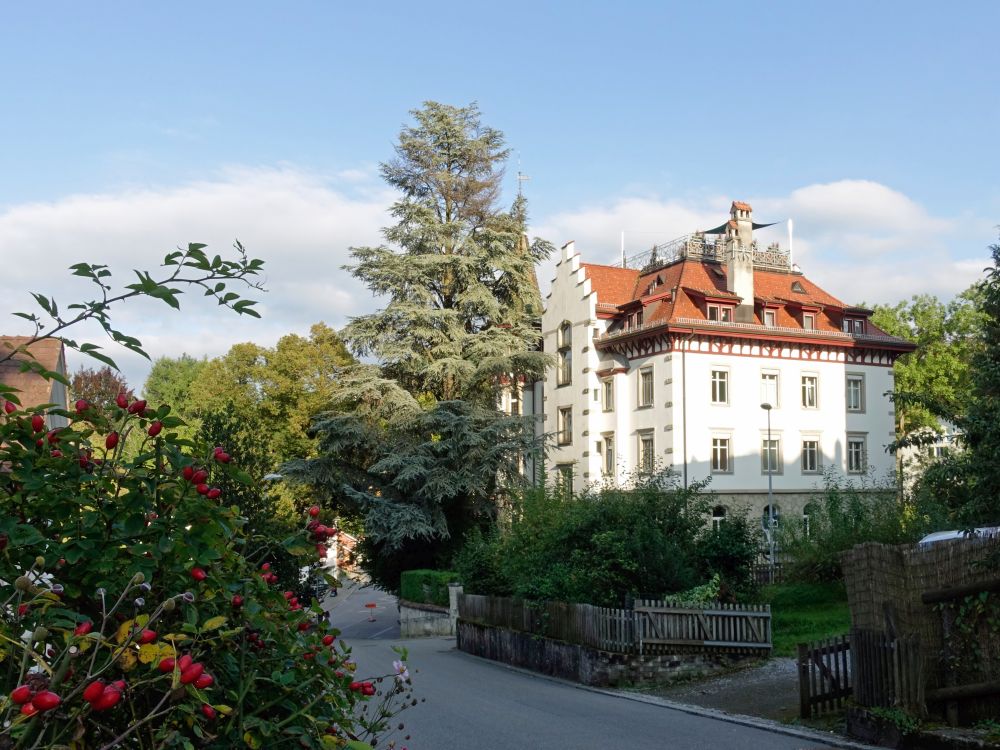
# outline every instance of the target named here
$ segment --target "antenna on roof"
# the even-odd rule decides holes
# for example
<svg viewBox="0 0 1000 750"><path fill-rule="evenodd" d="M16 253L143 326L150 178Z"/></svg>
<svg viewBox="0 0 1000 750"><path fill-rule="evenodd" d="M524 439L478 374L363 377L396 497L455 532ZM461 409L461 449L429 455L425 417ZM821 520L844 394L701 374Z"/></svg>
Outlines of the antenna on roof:
<svg viewBox="0 0 1000 750"><path fill-rule="evenodd" d="M625 240L625 232L626 231L622 230L620 240L621 267L624 268L626 267Z"/></svg>
<svg viewBox="0 0 1000 750"><path fill-rule="evenodd" d="M787 226L789 246L789 266L791 269L794 265L794 258L793 251L794 253L793 236L793 221L790 217L787 221Z"/></svg>

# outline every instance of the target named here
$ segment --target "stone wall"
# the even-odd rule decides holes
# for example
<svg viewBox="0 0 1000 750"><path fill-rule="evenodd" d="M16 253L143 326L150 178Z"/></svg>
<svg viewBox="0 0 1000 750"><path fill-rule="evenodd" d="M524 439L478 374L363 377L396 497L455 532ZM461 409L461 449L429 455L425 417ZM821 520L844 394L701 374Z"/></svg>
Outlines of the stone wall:
<svg viewBox="0 0 1000 750"><path fill-rule="evenodd" d="M612 653L520 632L459 620L457 624L458 649L474 655L592 686L611 686L667 683L726 670L759 657L743 654L688 653L647 655Z"/></svg>
<svg viewBox="0 0 1000 750"><path fill-rule="evenodd" d="M400 638L409 638L443 636L450 636L454 634L449 608L430 604L410 602L405 600L399 600L400 630Z"/></svg>

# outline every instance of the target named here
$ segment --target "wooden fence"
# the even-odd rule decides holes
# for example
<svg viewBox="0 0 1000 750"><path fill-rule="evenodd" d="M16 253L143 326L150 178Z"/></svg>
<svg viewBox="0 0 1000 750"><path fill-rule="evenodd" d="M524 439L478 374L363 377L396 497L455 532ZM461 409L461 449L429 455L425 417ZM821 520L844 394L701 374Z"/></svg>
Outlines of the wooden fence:
<svg viewBox="0 0 1000 750"><path fill-rule="evenodd" d="M620 609L554 602L533 603L515 599L462 594L459 598L459 619L523 632L619 653L654 653L681 648L687 650L721 650L733 652L768 652L771 647L771 618L769 606L725 605L719 603L693 604L653 600L635 600L632 608Z"/></svg>
<svg viewBox="0 0 1000 750"><path fill-rule="evenodd" d="M845 635L806 644L798 644L798 656L797 660L800 694L800 718L809 718L840 709L844 700L852 695L854 671L852 667L850 636Z"/></svg>
<svg viewBox="0 0 1000 750"><path fill-rule="evenodd" d="M771 618L769 605L756 606L713 603L702 605L666 601L636 600L633 609L635 616L635 633L638 649L641 654L678 646L744 650L771 649Z"/></svg>
<svg viewBox="0 0 1000 750"><path fill-rule="evenodd" d="M915 716L926 716L924 680L919 641L914 637L892 637L885 632L854 629L851 634L808 644L799 644L797 661L800 692L800 717L808 718L839 709L848 696L862 707L900 708Z"/></svg>
<svg viewBox="0 0 1000 750"><path fill-rule="evenodd" d="M867 707L899 707L916 716L926 715L923 667L919 640L914 636L892 638L886 632L856 629L852 633L852 662L855 675L854 686L854 699L860 705Z"/></svg>

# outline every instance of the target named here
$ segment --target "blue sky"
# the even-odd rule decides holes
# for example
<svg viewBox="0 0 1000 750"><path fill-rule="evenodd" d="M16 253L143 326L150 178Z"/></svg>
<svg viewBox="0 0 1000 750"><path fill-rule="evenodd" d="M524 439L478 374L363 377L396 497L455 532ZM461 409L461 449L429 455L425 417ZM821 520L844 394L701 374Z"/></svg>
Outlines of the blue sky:
<svg viewBox="0 0 1000 750"><path fill-rule="evenodd" d="M163 252L188 240L227 246L237 237L269 262L271 287L262 324L219 322L219 311L194 304L172 319L138 310L124 315L155 353L219 354L235 340L268 342L321 318L333 326L376 303L339 270L349 245L376 241L390 195L377 181L377 163L387 158L407 112L428 98L455 104L478 101L485 122L503 130L517 155L506 180L512 193L519 156L536 231L559 245L572 238L593 261L613 258L621 229L634 251L724 218L730 199L750 200L760 220L796 219L796 250L808 275L847 301L893 301L922 291L949 297L978 276L1000 219L996 134L1000 123L1000 69L994 59L1000 5L993 3L677 3L382 3L378 4L229 2L117 3L9 3L0 22L0 69L3 74L0 165L0 294L19 310L27 288L73 294L57 271L80 258L111 262L115 267L152 266ZM142 380L142 366L127 359L131 378Z"/></svg>

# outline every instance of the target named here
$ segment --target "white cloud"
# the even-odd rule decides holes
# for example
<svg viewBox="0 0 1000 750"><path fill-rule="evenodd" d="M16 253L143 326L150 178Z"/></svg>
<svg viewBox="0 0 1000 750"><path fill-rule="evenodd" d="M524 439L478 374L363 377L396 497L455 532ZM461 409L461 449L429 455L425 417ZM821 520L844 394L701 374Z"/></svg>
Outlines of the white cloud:
<svg viewBox="0 0 1000 750"><path fill-rule="evenodd" d="M378 302L343 269L350 245L377 244L394 194L383 187L373 166L323 175L288 166L265 168L232 168L205 180L175 187L134 189L114 193L75 195L51 202L14 205L0 212L0 295L6 311L32 310L31 290L51 294L64 304L90 294L89 285L65 271L72 262L107 263L126 284L132 268L153 269L167 252L189 242L205 242L214 252L226 252L238 238L253 256L265 259L268 294L260 295L263 320L238 317L197 296L183 299L179 314L156 301L125 305L114 316L121 329L140 338L151 355L219 355L235 342L252 340L268 346L287 332L307 333L309 325L320 320L338 328L352 315L374 310ZM782 196L741 196L753 204L758 222L795 218L795 259L814 281L846 301L891 302L922 291L949 297L979 277L988 260L985 246L996 238L991 222L975 217L938 217L905 194L871 181L846 180L802 187ZM728 217L729 198L711 194L680 200L654 196L624 197L543 217L531 231L560 245L573 238L586 259L610 264L619 258L620 231L625 230L627 253L634 254L692 231L716 226ZM142 385L148 364L110 347L134 386ZM761 241L785 240L784 225L759 232ZM0 322L0 333L24 332L15 317ZM545 292L552 276L552 260L538 272Z"/></svg>
<svg viewBox="0 0 1000 750"><path fill-rule="evenodd" d="M131 269L154 269L168 251L191 242L205 242L212 251L225 254L238 238L253 257L264 258L267 294L258 295L263 321L237 316L196 295L183 299L179 314L157 302L124 305L113 316L123 331L138 336L153 357L183 352L213 356L225 352L233 342L252 340L268 345L287 332L307 332L310 324L322 320L335 327L344 324L348 316L374 309L375 304L367 290L340 268L349 260L348 247L380 242L379 228L387 222L385 210L393 196L386 191L357 184L366 182L359 171L327 177L286 166L275 168L232 168L211 179L176 187L133 190L111 194L74 195L52 202L15 205L0 214L0 295L7 311L33 309L29 291L43 291L64 304L91 293L87 283L71 276L66 269L71 263L83 261L110 265L121 284L131 282ZM109 349L109 355L120 356L131 383L141 385L146 368L140 360ZM3 332L25 332L14 317L2 322Z"/></svg>
<svg viewBox="0 0 1000 750"><path fill-rule="evenodd" d="M934 215L913 199L880 183L863 180L843 180L801 187L784 196L738 196L752 204L757 222L780 221L779 225L756 233L763 242L778 241L787 248L786 218L795 220L795 260L812 280L846 302L893 302L921 292L950 297L978 279L987 260L986 244L993 240L986 221L968 217L957 218ZM651 246L700 229L716 226L728 218L730 198L707 196L699 199L621 198L602 205L545 216L531 231L560 245L573 238L585 259L600 263L615 263L619 258L620 232L626 230L626 254L637 254ZM544 293L552 276L552 260L538 273ZM634 227L650 234L628 231Z"/></svg>

